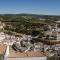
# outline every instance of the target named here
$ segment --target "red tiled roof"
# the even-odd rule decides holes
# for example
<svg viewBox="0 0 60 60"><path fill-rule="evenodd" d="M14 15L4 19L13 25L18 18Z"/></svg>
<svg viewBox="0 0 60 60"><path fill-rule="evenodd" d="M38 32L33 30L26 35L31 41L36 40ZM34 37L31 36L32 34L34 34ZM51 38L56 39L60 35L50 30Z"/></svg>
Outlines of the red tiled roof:
<svg viewBox="0 0 60 60"><path fill-rule="evenodd" d="M6 48L7 46L4 44L0 44L0 54L5 54Z"/></svg>

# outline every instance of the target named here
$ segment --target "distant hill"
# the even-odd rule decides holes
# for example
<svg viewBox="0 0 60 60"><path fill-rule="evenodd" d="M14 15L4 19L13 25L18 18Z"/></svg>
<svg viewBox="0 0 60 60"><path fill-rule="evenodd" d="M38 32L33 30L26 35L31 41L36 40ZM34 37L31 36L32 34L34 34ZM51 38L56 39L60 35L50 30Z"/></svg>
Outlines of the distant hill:
<svg viewBox="0 0 60 60"><path fill-rule="evenodd" d="M35 30L32 28L37 28L42 26L44 24L49 24L52 25L50 24L54 25L56 24L55 20L56 21L60 20L60 16L48 15L44 15L30 14L26 14L22 13L24 14L0 14L0 21L6 24L5 30L19 32L27 32L27 30ZM41 29L42 29L42 28L41 27Z"/></svg>
<svg viewBox="0 0 60 60"><path fill-rule="evenodd" d="M30 14L26 13L22 13L20 14L0 14L0 16L37 16L41 17L44 16L55 17L60 17L59 15L48 15L36 14Z"/></svg>
<svg viewBox="0 0 60 60"><path fill-rule="evenodd" d="M22 14L0 14L0 16L11 16L9 17L16 16L24 16L37 18L49 19L56 20L60 20L60 16L56 15L44 15L32 14L20 13Z"/></svg>

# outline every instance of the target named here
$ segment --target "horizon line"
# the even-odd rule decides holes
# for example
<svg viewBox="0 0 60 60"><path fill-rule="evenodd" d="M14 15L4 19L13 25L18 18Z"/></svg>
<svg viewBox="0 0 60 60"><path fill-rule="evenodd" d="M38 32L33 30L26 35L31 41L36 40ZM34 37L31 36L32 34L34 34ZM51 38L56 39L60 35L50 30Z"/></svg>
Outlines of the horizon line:
<svg viewBox="0 0 60 60"><path fill-rule="evenodd" d="M17 14L15 15L20 14L25 14L36 15L43 15L54 16L60 16L58 13L58 15L56 14L44 14L32 13L0 13L0 15L9 15L9 14L13 15Z"/></svg>

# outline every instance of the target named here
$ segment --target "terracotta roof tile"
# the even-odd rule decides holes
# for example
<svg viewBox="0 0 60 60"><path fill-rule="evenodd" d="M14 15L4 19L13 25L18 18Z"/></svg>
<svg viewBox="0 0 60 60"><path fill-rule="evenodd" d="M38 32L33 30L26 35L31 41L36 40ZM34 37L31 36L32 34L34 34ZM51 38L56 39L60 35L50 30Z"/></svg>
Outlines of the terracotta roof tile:
<svg viewBox="0 0 60 60"><path fill-rule="evenodd" d="M16 58L17 56L17 58L30 57L44 57L45 55L41 52L33 52L35 51L28 52L24 53L26 52L20 53L22 52L11 51L13 52L9 52L11 53L7 56L11 58Z"/></svg>
<svg viewBox="0 0 60 60"><path fill-rule="evenodd" d="M29 58L30 57L44 57L44 54L41 52L37 52L31 51L33 52L26 52Z"/></svg>
<svg viewBox="0 0 60 60"><path fill-rule="evenodd" d="M5 54L6 48L7 46L4 44L0 44L0 54Z"/></svg>

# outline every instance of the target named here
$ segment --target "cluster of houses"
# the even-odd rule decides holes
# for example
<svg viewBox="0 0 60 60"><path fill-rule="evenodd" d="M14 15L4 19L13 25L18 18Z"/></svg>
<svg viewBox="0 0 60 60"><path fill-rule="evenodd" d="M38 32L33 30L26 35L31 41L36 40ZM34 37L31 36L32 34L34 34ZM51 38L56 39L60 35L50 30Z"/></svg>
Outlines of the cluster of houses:
<svg viewBox="0 0 60 60"><path fill-rule="evenodd" d="M43 60L47 60L47 57L56 56L54 55L60 56L60 44L54 44L56 45L52 44L54 45L49 45L45 44L42 42L40 42L39 38L40 38L38 33L34 32L35 33L37 34L35 36L31 35L21 34L22 33L17 33L15 34L20 36L10 35L5 33L1 31L0 34L0 46L5 46L5 48L2 48L2 51L0 47L0 51L4 52L2 53L0 53L4 55L4 60L14 60L12 59L17 60L18 58L18 60L22 59L21 60L27 59L26 60L34 59L32 60L38 60L36 59L41 60L39 59ZM45 23L44 28L45 29L44 33L46 37L45 36L45 40L49 40L54 41L52 40L56 41L60 41L60 27L59 29L58 24L52 25L46 25ZM2 24L2 27L0 29L3 29L4 24ZM33 58L30 58L31 57Z"/></svg>
<svg viewBox="0 0 60 60"><path fill-rule="evenodd" d="M52 26L49 26L49 30L45 31L45 35L49 35L47 36L49 41L49 38L51 40L55 40L60 41L60 26L59 28L57 23L56 25Z"/></svg>
<svg viewBox="0 0 60 60"><path fill-rule="evenodd" d="M2 44L0 45L1 46L1 45L7 45L5 46L5 51L4 51L4 60L10 60L11 59L13 60L14 59L14 60L17 60L18 59L19 60L19 59L25 59L25 58L28 59L29 56L29 59L31 59L30 57L33 57L34 60L34 57L36 58L36 57L38 57L38 60L40 59L45 60L47 59L47 56L49 57L54 56L56 53L55 53L54 52L52 53L53 49L59 51L60 47L59 47L60 45L58 46L58 45L55 46L55 45L50 46L50 45L44 44L40 42L35 42L35 41L33 41L33 38L35 39L35 38L38 38L38 36L33 37L33 36L30 35L26 35L26 34L21 34L21 36L20 37L16 37L12 35L5 34L2 32L0 33L2 35L0 36L1 37L1 36L4 36L4 38L3 39L1 39L0 44ZM34 42L32 43L32 42ZM54 48L52 49L52 48ZM49 54L47 55L47 54ZM24 58L24 57L26 57ZM32 42L31 42L32 41Z"/></svg>

